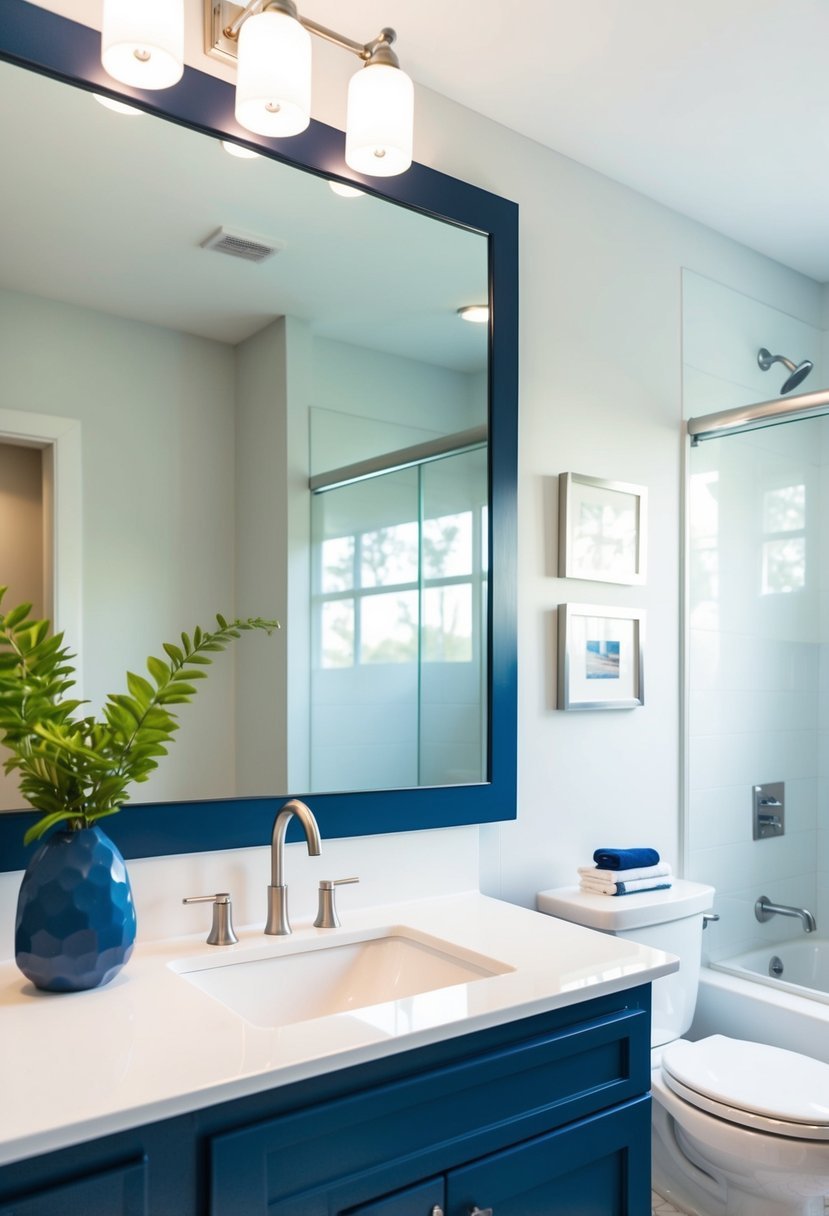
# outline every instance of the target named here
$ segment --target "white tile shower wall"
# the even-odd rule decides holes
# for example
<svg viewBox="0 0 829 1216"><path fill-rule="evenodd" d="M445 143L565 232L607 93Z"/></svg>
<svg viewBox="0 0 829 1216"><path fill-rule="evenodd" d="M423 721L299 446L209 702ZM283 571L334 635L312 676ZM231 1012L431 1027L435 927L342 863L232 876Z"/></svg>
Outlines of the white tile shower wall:
<svg viewBox="0 0 829 1216"><path fill-rule="evenodd" d="M818 921L818 931L824 934L829 930L829 814L829 756L826 751L829 744L829 525L822 530L819 552L820 584L820 643L818 706L818 742L820 761L818 781L818 803L820 810L817 835L817 885L815 913ZM829 420L823 419L821 423L821 460L823 469L827 471L821 483L820 512L822 520L829 520ZM829 334L824 333L824 366L829 365Z"/></svg>
<svg viewBox="0 0 829 1216"><path fill-rule="evenodd" d="M754 917L754 902L762 893L779 902L815 905L820 809L825 803L821 758L828 714L819 719L819 707L829 704L821 679L823 587L818 574L822 534L822 423L814 421L706 443L692 452L690 465L691 543L690 602L688 876L715 885L720 921L705 937L708 957L722 957L792 935L792 922L781 918L760 925ZM687 418L775 396L780 386L756 366L756 349L763 344L798 359L819 356L821 335L818 329L713 281L685 271L683 278L684 412ZM752 841L752 785L782 779L786 784L786 833L783 838ZM795 539L793 567L774 573L775 544L782 536L773 508L787 499L795 504L783 539ZM803 499L806 520L796 519Z"/></svg>

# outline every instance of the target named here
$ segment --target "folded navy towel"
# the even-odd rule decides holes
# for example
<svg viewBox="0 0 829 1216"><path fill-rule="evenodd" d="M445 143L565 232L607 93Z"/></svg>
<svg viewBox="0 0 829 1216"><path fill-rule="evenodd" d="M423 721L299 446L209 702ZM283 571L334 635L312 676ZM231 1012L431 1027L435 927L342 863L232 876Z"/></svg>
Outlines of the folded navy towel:
<svg viewBox="0 0 829 1216"><path fill-rule="evenodd" d="M659 852L651 848L631 848L629 849L597 849L593 855L594 862L598 868L617 871L656 865L660 862Z"/></svg>

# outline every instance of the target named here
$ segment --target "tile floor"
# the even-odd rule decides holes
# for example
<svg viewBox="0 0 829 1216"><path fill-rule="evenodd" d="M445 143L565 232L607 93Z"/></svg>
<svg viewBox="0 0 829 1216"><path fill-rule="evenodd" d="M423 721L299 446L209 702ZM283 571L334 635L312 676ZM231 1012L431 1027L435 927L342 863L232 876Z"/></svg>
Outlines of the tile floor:
<svg viewBox="0 0 829 1216"><path fill-rule="evenodd" d="M652 1216L683 1216L679 1209L673 1206L655 1191L651 1191ZM826 1214L829 1216L829 1196L824 1201Z"/></svg>

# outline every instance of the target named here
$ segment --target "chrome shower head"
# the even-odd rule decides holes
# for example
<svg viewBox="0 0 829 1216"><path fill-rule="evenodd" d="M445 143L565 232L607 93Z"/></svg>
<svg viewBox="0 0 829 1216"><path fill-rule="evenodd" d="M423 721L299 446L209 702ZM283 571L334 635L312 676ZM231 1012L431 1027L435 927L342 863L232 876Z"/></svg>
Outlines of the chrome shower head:
<svg viewBox="0 0 829 1216"><path fill-rule="evenodd" d="M765 348L761 348L758 353L757 359L759 367L764 371L768 371L774 363L782 363L790 374L781 387L780 392L784 395L796 388L808 375L813 368L813 361L805 360L798 364L783 356L773 355Z"/></svg>

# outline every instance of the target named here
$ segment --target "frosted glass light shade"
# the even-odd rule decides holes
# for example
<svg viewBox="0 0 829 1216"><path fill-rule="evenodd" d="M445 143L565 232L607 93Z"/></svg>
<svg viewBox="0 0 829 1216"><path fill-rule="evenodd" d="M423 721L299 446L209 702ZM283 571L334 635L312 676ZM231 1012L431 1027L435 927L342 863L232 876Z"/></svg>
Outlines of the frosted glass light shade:
<svg viewBox="0 0 829 1216"><path fill-rule="evenodd" d="M104 0L102 19L102 65L115 80L138 88L150 90L170 87L182 77L184 62L184 19L183 0Z"/></svg>
<svg viewBox="0 0 829 1216"><path fill-rule="evenodd" d="M347 125L345 159L351 168L363 174L373 176L394 176L410 168L412 160L414 99L412 80L400 69L386 64L374 64L363 67L350 80L348 92Z"/></svg>
<svg viewBox="0 0 829 1216"><path fill-rule="evenodd" d="M311 39L308 33L296 19L275 11L266 11L245 20L239 32L235 113L237 121L248 130L268 136L285 137L300 133L309 125L311 98Z"/></svg>

